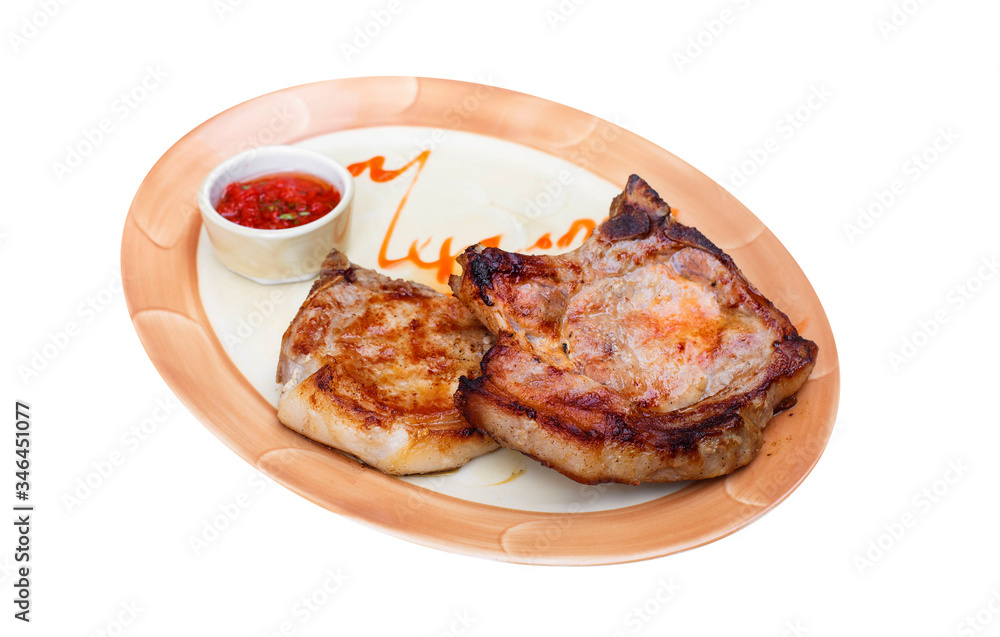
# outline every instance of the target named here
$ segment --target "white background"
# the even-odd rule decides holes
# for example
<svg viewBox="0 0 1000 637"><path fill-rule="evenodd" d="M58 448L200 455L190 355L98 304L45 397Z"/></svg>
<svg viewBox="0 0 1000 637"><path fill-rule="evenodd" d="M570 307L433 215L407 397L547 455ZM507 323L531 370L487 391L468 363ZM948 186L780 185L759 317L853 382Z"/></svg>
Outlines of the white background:
<svg viewBox="0 0 1000 637"><path fill-rule="evenodd" d="M267 635L288 621L295 634L504 635L513 634L1000 635L1000 557L998 519L997 315L1000 282L981 260L1000 256L996 195L1000 54L997 3L890 0L806 3L789 0L635 3L594 0L580 4L549 2L482 3L403 0L387 25L353 56L342 49L388 2L233 1L234 7L207 0L149 3L102 0L48 4L37 0L11 0L3 8L0 259L3 275L4 436L0 436L0 508L14 505L13 401L18 398L33 406L32 624L12 620L14 526L0 521L2 634ZM706 547L642 563L592 568L527 567L444 553L403 542L321 509L256 474L177 403L144 354L116 285L122 228L133 193L160 155L187 131L225 108L272 90L311 81L363 75L417 75L481 81L551 99L616 121L685 159L733 191L780 238L810 278L829 314L839 346L843 391L834 437L814 472L790 498L753 525ZM195 555L188 540L243 492L251 502L209 548ZM81 329L38 375L26 379L17 371L72 321ZM67 506L66 495L116 451L125 459L79 506ZM104 117L114 126L69 174L53 168ZM338 570L347 579L318 611L304 617L295 606ZM900 195L856 234L845 230L898 179ZM130 428L159 413L157 400L172 412L141 445L122 442ZM123 110L118 96L140 84L149 68L165 74L142 102ZM746 183L734 183L734 171L770 138L775 141ZM797 109L804 120L797 129L778 122Z"/></svg>

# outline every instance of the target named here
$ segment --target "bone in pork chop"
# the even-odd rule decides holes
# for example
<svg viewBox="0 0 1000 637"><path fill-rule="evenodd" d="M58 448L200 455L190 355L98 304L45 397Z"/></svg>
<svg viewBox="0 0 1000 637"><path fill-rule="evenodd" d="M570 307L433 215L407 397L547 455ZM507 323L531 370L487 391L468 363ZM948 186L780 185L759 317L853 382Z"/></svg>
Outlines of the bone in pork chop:
<svg viewBox="0 0 1000 637"><path fill-rule="evenodd" d="M498 339L488 351L475 378L462 377L454 401L469 422L492 435L501 445L522 451L581 483L618 482L633 484L707 478L729 473L751 461L764 443L762 431L778 404L798 391L813 367L817 345L800 337L789 319L749 283L730 258L696 230L675 221L668 205L641 179L633 174L624 192L613 200L610 216L579 249L559 256L529 256L474 245L458 258L464 272L450 281L454 292Z"/></svg>

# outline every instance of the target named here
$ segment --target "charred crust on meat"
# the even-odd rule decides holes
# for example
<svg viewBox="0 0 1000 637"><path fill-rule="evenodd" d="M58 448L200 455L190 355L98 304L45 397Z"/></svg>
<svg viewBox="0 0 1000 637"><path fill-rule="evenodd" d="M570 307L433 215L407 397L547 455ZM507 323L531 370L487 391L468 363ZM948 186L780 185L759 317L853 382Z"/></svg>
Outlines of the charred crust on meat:
<svg viewBox="0 0 1000 637"><path fill-rule="evenodd" d="M493 306L493 302L488 293L498 291L498 286L514 284L526 276L548 276L547 272L536 267L539 261L538 257L507 252L497 248L474 246L467 249L459 259L468 278L476 289L478 298L487 306Z"/></svg>
<svg viewBox="0 0 1000 637"><path fill-rule="evenodd" d="M646 212L626 203L621 212L602 223L599 229L602 236L609 241L622 241L644 237L649 233L651 225L649 217Z"/></svg>
<svg viewBox="0 0 1000 637"><path fill-rule="evenodd" d="M332 370L329 365L324 365L314 374L313 379L317 387L324 392L329 392L333 387L332 381L333 377Z"/></svg>
<svg viewBox="0 0 1000 637"><path fill-rule="evenodd" d="M496 344L485 352L480 362L480 373L484 376L488 373L487 370L489 364L494 356L504 351L505 346L501 344ZM500 332L498 339L512 337L509 333Z"/></svg>
<svg viewBox="0 0 1000 637"><path fill-rule="evenodd" d="M488 259L481 259L474 255L468 265L470 277L478 290L479 296L483 303L488 306L493 305L486 292L492 285L493 276L497 270L493 266Z"/></svg>
<svg viewBox="0 0 1000 637"><path fill-rule="evenodd" d="M646 431L655 432L655 447L667 449L674 454L695 454L706 438L720 436L728 432L737 432L743 427L744 422L737 409L737 404L729 404L727 408L706 417L693 425L676 428L645 427Z"/></svg>
<svg viewBox="0 0 1000 637"><path fill-rule="evenodd" d="M481 376L472 380L464 375L459 378L458 389L454 396L456 407L460 410L464 408L467 396L480 391L482 385L485 381L485 377Z"/></svg>
<svg viewBox="0 0 1000 637"><path fill-rule="evenodd" d="M518 413L531 420L537 420L538 415L536 410L517 401L512 401L509 405L510 409L515 412Z"/></svg>
<svg viewBox="0 0 1000 637"><path fill-rule="evenodd" d="M631 174L624 191L620 196L621 201L633 201L647 207L650 214L654 216L659 216L666 217L671 215L671 208L648 183L636 174ZM613 204L613 211L615 207Z"/></svg>
<svg viewBox="0 0 1000 637"><path fill-rule="evenodd" d="M475 246L466 250L464 254L466 267L472 282L476 287L480 298L485 305L492 307L493 303L486 293L494 286L494 278L499 276L516 278L521 275L524 267L525 258L521 255L507 252L494 248L485 248L479 249Z"/></svg>
<svg viewBox="0 0 1000 637"><path fill-rule="evenodd" d="M606 395L598 392L588 392L588 393L576 395L570 395L563 398L565 404L582 410L607 412L612 407Z"/></svg>
<svg viewBox="0 0 1000 637"><path fill-rule="evenodd" d="M630 442L635 438L636 433L626 418L614 412L608 412L606 416L605 426L608 432L609 437L619 441Z"/></svg>
<svg viewBox="0 0 1000 637"><path fill-rule="evenodd" d="M681 244L701 249L709 253L722 261L727 266L732 264L732 259L707 238L696 228L678 223L670 223L663 226L663 233L668 240Z"/></svg>

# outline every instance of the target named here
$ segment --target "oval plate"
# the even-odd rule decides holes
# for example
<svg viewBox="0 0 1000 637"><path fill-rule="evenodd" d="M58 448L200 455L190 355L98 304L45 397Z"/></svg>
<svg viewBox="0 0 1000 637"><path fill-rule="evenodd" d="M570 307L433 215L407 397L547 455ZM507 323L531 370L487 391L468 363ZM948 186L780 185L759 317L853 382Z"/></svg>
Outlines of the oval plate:
<svg viewBox="0 0 1000 637"><path fill-rule="evenodd" d="M122 270L125 295L135 329L156 369L185 405L215 435L257 469L315 504L411 541L449 551L521 563L576 565L617 563L652 558L707 544L747 525L787 497L815 466L833 430L839 395L839 366L833 334L821 304L798 264L763 224L728 192L688 164L650 142L601 119L547 100L498 88L447 80L405 77L376 77L334 80L290 88L250 100L205 122L171 147L147 175L132 202L122 237ZM729 254L761 292L787 313L802 335L818 343L819 357L811 377L799 391L793 419L788 412L775 416L765 430L765 447L751 464L726 477L690 484L675 492L642 504L603 511L560 514L504 508L454 498L387 476L280 426L273 406L257 392L231 361L210 324L199 295L196 257L201 221L195 196L200 182L216 164L236 153L259 144L289 144L337 131L388 125L416 126L467 131L527 146L573 163L614 184L624 184L631 173L640 174L693 225Z"/></svg>

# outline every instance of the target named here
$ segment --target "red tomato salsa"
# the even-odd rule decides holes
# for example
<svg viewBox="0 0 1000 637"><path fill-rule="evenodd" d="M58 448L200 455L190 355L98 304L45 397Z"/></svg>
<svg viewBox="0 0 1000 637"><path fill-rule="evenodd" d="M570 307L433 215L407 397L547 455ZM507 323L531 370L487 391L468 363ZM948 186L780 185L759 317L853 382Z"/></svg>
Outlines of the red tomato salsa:
<svg viewBox="0 0 1000 637"><path fill-rule="evenodd" d="M279 173L231 184L227 186L215 209L228 220L243 226L261 229L284 229L300 226L316 220L327 214L340 202L341 194L330 184L314 176L302 173Z"/></svg>

